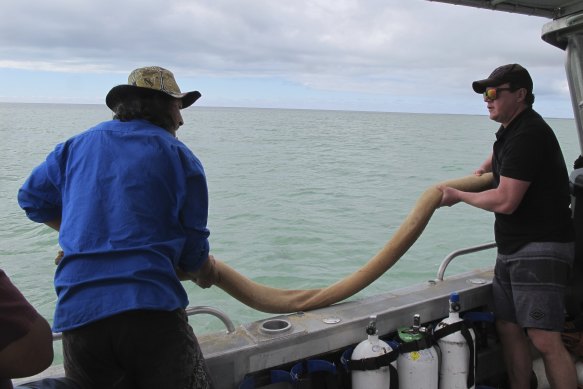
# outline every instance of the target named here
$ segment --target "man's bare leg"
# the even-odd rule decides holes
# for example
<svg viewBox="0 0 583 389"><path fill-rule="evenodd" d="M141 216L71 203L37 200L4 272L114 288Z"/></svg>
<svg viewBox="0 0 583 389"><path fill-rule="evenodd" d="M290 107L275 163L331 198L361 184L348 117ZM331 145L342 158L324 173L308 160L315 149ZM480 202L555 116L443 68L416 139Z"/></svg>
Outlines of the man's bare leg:
<svg viewBox="0 0 583 389"><path fill-rule="evenodd" d="M496 321L497 332L502 344L505 362L510 383L512 389L530 389L530 380L532 372L532 358L530 352L530 344L528 338L521 327L518 324L500 320Z"/></svg>
<svg viewBox="0 0 583 389"><path fill-rule="evenodd" d="M564 346L562 341L560 332L555 332L531 328L527 330L529 336L532 341L534 346L541 354L544 364L547 378L553 389L568 389L577 387L577 377L575 367L572 359L569 353Z"/></svg>

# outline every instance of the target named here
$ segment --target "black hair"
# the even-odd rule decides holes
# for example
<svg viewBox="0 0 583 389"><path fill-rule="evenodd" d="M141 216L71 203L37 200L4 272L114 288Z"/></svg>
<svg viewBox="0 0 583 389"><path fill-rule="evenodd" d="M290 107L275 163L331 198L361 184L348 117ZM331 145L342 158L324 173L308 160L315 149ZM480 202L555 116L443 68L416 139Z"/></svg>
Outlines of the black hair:
<svg viewBox="0 0 583 389"><path fill-rule="evenodd" d="M139 119L146 120L158 126L163 128L172 133L176 128L176 124L171 114L171 108L172 98L159 94L151 94L138 97L140 98L129 99L122 101L113 109L114 114L113 118L124 122Z"/></svg>
<svg viewBox="0 0 583 389"><path fill-rule="evenodd" d="M531 90L523 86L518 85L514 83L510 82L509 85L510 88L513 92L521 88L525 88L527 92L525 99L526 104L531 108L535 100L535 97Z"/></svg>

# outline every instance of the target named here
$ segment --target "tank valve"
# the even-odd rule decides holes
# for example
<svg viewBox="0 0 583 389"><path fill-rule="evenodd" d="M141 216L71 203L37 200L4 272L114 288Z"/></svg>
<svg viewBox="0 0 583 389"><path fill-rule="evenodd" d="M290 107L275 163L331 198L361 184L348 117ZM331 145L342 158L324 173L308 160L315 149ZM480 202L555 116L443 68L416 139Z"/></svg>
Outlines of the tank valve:
<svg viewBox="0 0 583 389"><path fill-rule="evenodd" d="M369 318L369 323L366 329L366 333L369 335L374 335L377 333L376 322L377 316L375 315L371 315Z"/></svg>

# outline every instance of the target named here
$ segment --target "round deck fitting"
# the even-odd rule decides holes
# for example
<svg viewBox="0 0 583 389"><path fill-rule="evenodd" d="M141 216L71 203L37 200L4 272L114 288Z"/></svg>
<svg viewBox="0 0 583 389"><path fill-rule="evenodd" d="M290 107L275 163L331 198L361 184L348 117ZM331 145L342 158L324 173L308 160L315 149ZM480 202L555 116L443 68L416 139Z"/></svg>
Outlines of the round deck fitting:
<svg viewBox="0 0 583 389"><path fill-rule="evenodd" d="M280 319L271 319L264 321L261 325L260 330L265 333L270 334L276 334L285 332L291 329L292 326L291 323L286 320Z"/></svg>

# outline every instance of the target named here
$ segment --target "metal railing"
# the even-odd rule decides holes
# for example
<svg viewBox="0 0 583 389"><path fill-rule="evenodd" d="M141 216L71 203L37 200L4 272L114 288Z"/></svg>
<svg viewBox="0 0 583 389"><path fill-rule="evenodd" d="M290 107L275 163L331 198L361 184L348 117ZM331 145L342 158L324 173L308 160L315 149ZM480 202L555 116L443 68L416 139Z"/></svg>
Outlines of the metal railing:
<svg viewBox="0 0 583 389"><path fill-rule="evenodd" d="M220 310L209 306L196 306L192 307L187 307L186 310L187 315L190 316L197 314L210 314L220 319L225 325L227 329L227 333L231 333L235 331L235 327L232 321L227 314Z"/></svg>
<svg viewBox="0 0 583 389"><path fill-rule="evenodd" d="M209 314L214 316L221 320L225 325L227 329L227 334L231 333L235 331L235 327L232 321L225 312L213 307L207 306L194 306L192 307L187 307L186 312L187 316L192 316L198 314ZM62 333L53 333L53 341L62 340Z"/></svg>
<svg viewBox="0 0 583 389"><path fill-rule="evenodd" d="M495 242L492 242L484 244L470 247L461 249L454 251L446 256L442 261L438 270L437 275L437 281L443 281L445 271L447 267L454 258L463 255L477 252L493 248L497 246Z"/></svg>

